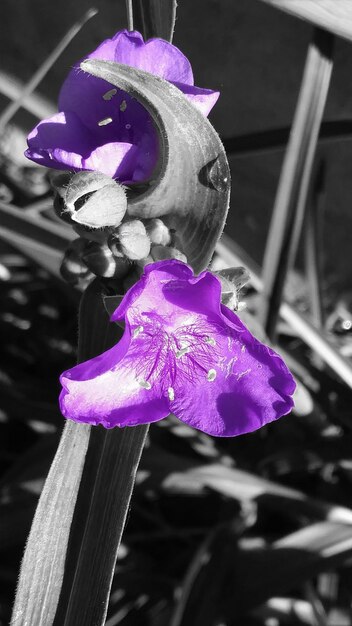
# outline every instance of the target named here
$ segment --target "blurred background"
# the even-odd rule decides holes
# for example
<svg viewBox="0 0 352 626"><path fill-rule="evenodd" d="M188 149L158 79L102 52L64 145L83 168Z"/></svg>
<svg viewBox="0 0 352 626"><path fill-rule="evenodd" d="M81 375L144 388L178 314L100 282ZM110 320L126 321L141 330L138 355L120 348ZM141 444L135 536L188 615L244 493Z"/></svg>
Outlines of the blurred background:
<svg viewBox="0 0 352 626"><path fill-rule="evenodd" d="M301 624L337 626L352 625L352 441L351 388L312 345L283 317L278 322L276 341L300 384L294 413L258 432L229 440L217 440L190 429L172 419L153 425L143 457L113 587L107 625L196 626L275 626ZM127 26L125 1L98 0L99 13L81 29L22 108L1 131L0 144L0 392L0 625L8 624L22 552L39 495L64 424L57 407L58 375L76 359L78 292L53 273L39 244L22 241L15 221L11 221L5 208L22 210L31 218L52 222L51 193L46 171L24 159L25 137L39 119L54 111L60 87L70 67L104 39ZM225 231L226 254L220 247L213 267L222 267L238 258L251 269L261 266L282 164L313 26L257 0L179 0L174 42L191 61L197 85L221 91L221 96L210 117L227 149L232 175L231 205ZM332 78L324 115L325 133L319 142L314 171L320 173L315 226L320 294L319 325L312 309L310 284L307 279L307 242L302 238L295 267L290 271L285 287L285 301L317 328L349 368L352 355L351 211L352 181L352 43L336 37ZM49 3L42 0L3 0L0 46L0 111L4 109L48 56L73 23L91 6L87 1ZM241 294L248 308L241 314L255 334L263 337L260 321L261 300L254 280Z"/></svg>

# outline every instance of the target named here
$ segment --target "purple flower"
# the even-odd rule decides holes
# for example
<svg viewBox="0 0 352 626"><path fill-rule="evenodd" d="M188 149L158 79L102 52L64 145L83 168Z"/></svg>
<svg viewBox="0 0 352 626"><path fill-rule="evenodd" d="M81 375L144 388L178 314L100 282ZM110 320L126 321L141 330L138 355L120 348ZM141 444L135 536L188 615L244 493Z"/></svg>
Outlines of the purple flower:
<svg viewBox="0 0 352 626"><path fill-rule="evenodd" d="M63 373L61 377L63 388L60 398L61 410L64 416L73 420L106 427L131 426L159 421L171 413L187 424L215 436L233 436L255 430L289 412L293 405L294 380L283 361L273 350L256 340L235 314L221 303L221 284L208 270L195 277L189 266L177 260L168 260L147 265L141 278L127 293L111 317L112 321L125 320L125 332L120 342L108 351Z"/></svg>
<svg viewBox="0 0 352 626"><path fill-rule="evenodd" d="M62 87L59 98L59 113L39 123L29 135L26 156L39 164L57 169L98 170L122 182L145 181L151 174L157 161L158 142L151 118L145 109L134 99L124 92L114 88L105 81L83 73L77 64L68 76ZM131 32L125 31L117 32L113 38L105 41L87 57L125 64L151 73L171 82L183 92L186 96L204 115L208 115L218 98L218 92L195 87L190 63L178 48L161 39L151 39L144 43L142 36L136 31Z"/></svg>

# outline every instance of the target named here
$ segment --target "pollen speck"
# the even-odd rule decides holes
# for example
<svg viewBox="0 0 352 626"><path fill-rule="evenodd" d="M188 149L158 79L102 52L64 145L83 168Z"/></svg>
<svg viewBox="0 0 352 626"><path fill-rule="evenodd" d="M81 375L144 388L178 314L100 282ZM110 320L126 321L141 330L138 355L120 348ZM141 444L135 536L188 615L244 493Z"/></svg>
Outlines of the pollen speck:
<svg viewBox="0 0 352 626"><path fill-rule="evenodd" d="M117 89L112 89L103 94L103 99L107 101L111 100L114 95L116 95L117 91Z"/></svg>
<svg viewBox="0 0 352 626"><path fill-rule="evenodd" d="M133 338L136 338L139 334L143 332L144 328L141 324L140 326L136 327L133 331Z"/></svg>
<svg viewBox="0 0 352 626"><path fill-rule="evenodd" d="M102 127L103 126L110 124L113 120L111 117L108 117L103 119L98 122L98 126Z"/></svg>
<svg viewBox="0 0 352 626"><path fill-rule="evenodd" d="M120 105L120 107L119 107L121 112L124 112L127 108L127 104L125 100L123 100Z"/></svg>
<svg viewBox="0 0 352 626"><path fill-rule="evenodd" d="M139 385L143 388L147 390L150 390L151 388L151 384L149 382L142 379L140 379L137 381Z"/></svg>
<svg viewBox="0 0 352 626"><path fill-rule="evenodd" d="M131 127L131 124L126 124L125 127L128 131Z"/></svg>
<svg viewBox="0 0 352 626"><path fill-rule="evenodd" d="M216 344L216 343L214 339L214 338L207 336L205 339L205 343L210 344L208 345L215 346Z"/></svg>
<svg viewBox="0 0 352 626"><path fill-rule="evenodd" d="M168 396L170 401L173 401L175 397L174 389L171 387L169 387L168 390Z"/></svg>
<svg viewBox="0 0 352 626"><path fill-rule="evenodd" d="M210 382L215 380L217 374L215 369L210 369L207 374L207 380L210 381Z"/></svg>

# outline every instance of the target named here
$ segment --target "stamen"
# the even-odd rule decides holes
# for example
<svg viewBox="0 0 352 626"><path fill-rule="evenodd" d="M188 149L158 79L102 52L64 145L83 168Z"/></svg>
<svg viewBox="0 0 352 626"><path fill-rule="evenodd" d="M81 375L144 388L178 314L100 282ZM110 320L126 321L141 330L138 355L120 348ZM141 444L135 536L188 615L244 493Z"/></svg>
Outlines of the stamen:
<svg viewBox="0 0 352 626"><path fill-rule="evenodd" d="M114 95L116 95L117 91L117 89L113 88L115 89L112 89L103 94L103 96L102 96L105 101L107 101L111 100Z"/></svg>
<svg viewBox="0 0 352 626"><path fill-rule="evenodd" d="M124 112L127 108L127 104L125 100L123 100L120 105L120 107L119 107L121 112Z"/></svg>
<svg viewBox="0 0 352 626"><path fill-rule="evenodd" d="M151 384L149 382L142 379L141 379L137 381L139 385L143 388L147 390L150 390L151 388Z"/></svg>
<svg viewBox="0 0 352 626"><path fill-rule="evenodd" d="M191 351L190 347L188 346L181 349L176 352L176 358L180 358Z"/></svg>
<svg viewBox="0 0 352 626"><path fill-rule="evenodd" d="M110 117L108 117L103 119L98 122L98 126L101 127L109 124L114 120Z"/></svg>
<svg viewBox="0 0 352 626"><path fill-rule="evenodd" d="M212 346L215 346L216 344L215 340L211 337L207 336L205 339L205 343L206 343Z"/></svg>
<svg viewBox="0 0 352 626"><path fill-rule="evenodd" d="M171 387L169 387L168 390L168 396L170 401L173 401L175 397L174 389Z"/></svg>
<svg viewBox="0 0 352 626"><path fill-rule="evenodd" d="M251 368L248 368L248 369L242 372L237 374L237 381L238 381L243 377L250 373L252 371Z"/></svg>
<svg viewBox="0 0 352 626"><path fill-rule="evenodd" d="M143 332L144 328L141 324L140 326L136 327L133 331L133 338L136 338L139 334Z"/></svg>
<svg viewBox="0 0 352 626"><path fill-rule="evenodd" d="M207 380L210 381L210 382L215 380L217 374L215 369L210 369L207 374Z"/></svg>

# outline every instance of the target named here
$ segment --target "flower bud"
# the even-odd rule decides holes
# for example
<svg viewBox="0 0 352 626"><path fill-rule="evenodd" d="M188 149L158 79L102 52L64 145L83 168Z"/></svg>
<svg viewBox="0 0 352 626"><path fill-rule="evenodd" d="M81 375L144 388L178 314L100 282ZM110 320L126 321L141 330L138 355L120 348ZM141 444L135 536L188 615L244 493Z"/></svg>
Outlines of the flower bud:
<svg viewBox="0 0 352 626"><path fill-rule="evenodd" d="M122 223L117 230L117 235L122 253L132 260L139 260L147 257L150 251L150 241L143 223L139 220L131 220Z"/></svg>
<svg viewBox="0 0 352 626"><path fill-rule="evenodd" d="M160 218L153 218L145 221L145 227L150 240L152 244L166 246L171 242L171 237L170 232L168 228Z"/></svg>
<svg viewBox="0 0 352 626"><path fill-rule="evenodd" d="M61 264L60 271L62 278L70 284L74 285L78 284L81 279L88 279L91 275L91 273L82 259L82 253L87 243L81 239L77 239L72 242L65 252L63 260Z"/></svg>
<svg viewBox="0 0 352 626"><path fill-rule="evenodd" d="M121 222L127 210L127 200L124 187L109 177L99 172L88 172L87 171L77 173L72 177L67 186L64 198L65 206L65 210L69 213L71 220L83 226L95 229L118 226Z"/></svg>
<svg viewBox="0 0 352 626"><path fill-rule="evenodd" d="M114 257L111 251L107 245L101 245L96 242L89 242L87 245L82 256L85 263L90 270L92 272L97 276L107 278L122 278L128 273L130 266L129 260L122 256L119 258Z"/></svg>
<svg viewBox="0 0 352 626"><path fill-rule="evenodd" d="M176 259L187 263L187 257L181 252L177 249L172 247L167 247L159 245L155 245L157 246L152 246L151 251L151 255L154 261L164 260L169 259Z"/></svg>
<svg viewBox="0 0 352 626"><path fill-rule="evenodd" d="M114 232L109 235L109 236L107 240L107 244L112 253L114 257L119 257L123 256L123 254L121 250L120 241L118 235Z"/></svg>
<svg viewBox="0 0 352 626"><path fill-rule="evenodd" d="M51 173L49 178L52 188L58 193L60 197L64 198L66 193L67 187L72 177L72 173L68 171L54 170Z"/></svg>
<svg viewBox="0 0 352 626"><path fill-rule="evenodd" d="M154 262L154 260L150 253L147 257L136 262L136 266L142 270L143 270L145 266Z"/></svg>
<svg viewBox="0 0 352 626"><path fill-rule="evenodd" d="M239 310L239 301L238 297L240 289L247 283L250 278L248 271L243 267L235 267L231 268L228 268L218 271L213 272L221 282L222 294L222 303L232 310Z"/></svg>

